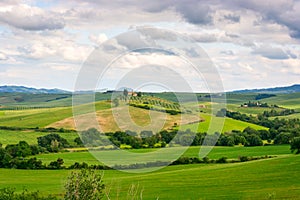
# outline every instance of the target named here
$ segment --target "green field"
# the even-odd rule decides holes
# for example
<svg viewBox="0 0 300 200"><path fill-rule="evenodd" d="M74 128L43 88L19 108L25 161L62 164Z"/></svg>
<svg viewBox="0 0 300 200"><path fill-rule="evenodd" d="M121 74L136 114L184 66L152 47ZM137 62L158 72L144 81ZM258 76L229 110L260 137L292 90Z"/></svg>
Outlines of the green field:
<svg viewBox="0 0 300 200"><path fill-rule="evenodd" d="M270 111L274 109L277 111L279 111L283 109L281 108L271 108L255 107L240 107L240 105L231 104L227 104L227 109L231 111L239 112L241 113L254 115L261 114L265 111Z"/></svg>
<svg viewBox="0 0 300 200"><path fill-rule="evenodd" d="M50 108L34 109L16 110L12 110L0 111L2 113L0 116L0 126L23 127L30 128L41 127L45 127L50 124L64 119L73 116L72 109L71 107L65 107L61 108ZM103 101L95 103L95 110L102 110L107 109L111 107L110 102ZM81 105L77 111L83 114L87 113L92 111L90 106L87 104L85 105Z"/></svg>
<svg viewBox="0 0 300 200"><path fill-rule="evenodd" d="M128 157L124 157L123 156L121 160L120 157L116 151L92 151L93 155L89 152L71 152L67 153L47 154L43 154L35 156L39 159L48 164L52 161L57 160L58 157L64 159L65 165L69 166L77 162L85 162L89 164L101 164L101 159L113 161L120 164L125 164L129 162L128 160L133 160L134 162L141 163L145 162L147 157L137 159L131 157L133 156L129 154ZM251 147L245 147L241 146L237 147L213 147L212 151L207 155L211 159L217 159L222 157L226 157L229 159L236 159L240 156L254 156L277 155L281 155L290 154L289 145L281 145L279 146L273 146ZM189 157L198 157L199 153L200 147L191 147L182 155ZM157 160L164 161L168 160L168 156L171 151L176 152L184 147L173 147L168 151L163 152ZM142 153L152 152L160 149L134 149L132 150L127 150L130 152L144 154ZM93 156L94 155L98 158L100 158L100 162ZM207 146L202 148L208 148Z"/></svg>
<svg viewBox="0 0 300 200"><path fill-rule="evenodd" d="M4 130L0 130L0 143L5 146L5 145L10 144L15 144L19 142L20 141L25 141L29 144L37 144L37 138L41 136L44 136L50 133L46 132L38 132L29 130L23 131L16 131ZM62 137L66 139L67 139L70 144L74 144L74 139L79 136L78 135L77 133L57 133Z"/></svg>
<svg viewBox="0 0 300 200"><path fill-rule="evenodd" d="M272 158L240 163L216 164L197 164L169 166L161 169L153 168L153 172L137 174L111 170L104 170L104 180L110 199L133 199L127 196L129 188L132 184L139 187L142 192L143 199L255 199L299 199L300 193L300 156L291 154L289 145L268 145L270 146L248 147L239 146L231 147L213 147L207 156L211 159L217 159L224 157L231 159L236 159L240 156L252 157L269 155L276 156ZM65 95L30 95L13 94L0 97L0 106L14 107L19 110L0 110L0 126L32 128L53 125L57 128L63 127L68 123L72 125L73 119L70 94ZM59 153L40 154L35 156L47 164L60 158L64 159L64 166L68 167L76 162L92 164L101 164L101 160L116 164L125 165L135 163L144 163L149 161L149 155L157 153L157 157L153 161L168 161L171 154L176 155L186 147L177 147L162 149L136 149L126 150L128 154L121 155L116 151L67 152ZM64 192L63 186L71 170L30 170L0 169L0 188L9 187L16 188L19 193L25 187L30 191L39 190L42 195L52 194L62 197ZM221 118L210 114L212 105L207 94L198 94L199 103L191 102L191 98L187 97L183 107L193 112L181 116L185 118L200 115L204 122L184 125L180 128L207 132L210 124L213 120L211 132L218 131L218 126L222 127L221 132L226 132L234 130L243 130L248 126L257 130L268 128L228 118ZM37 144L37 137L49 134L48 132L38 132L22 129L25 131L16 131L0 130L0 141L4 146L8 144L15 144L22 140L32 144ZM97 94L95 106L100 123L105 124L108 131L116 128L113 119L110 98L112 94ZM256 115L272 108L240 108L240 104L250 101L255 101L256 94L252 93L246 94L237 94L227 93L228 110L237 111L242 113ZM292 108L300 111L300 93L294 94L279 94L274 97L259 100L270 104L275 104L287 108ZM130 107L131 117L138 124L143 126L150 122L148 110ZM189 157L199 157L200 146L188 148L183 155ZM168 129L180 120L181 115L167 115L168 119L165 125ZM85 114L93 111L88 101L87 104L77 106L77 114ZM74 138L78 137L77 133L58 133L67 140L74 145ZM162 93L154 96L176 102L176 96L171 93ZM300 118L299 112L292 115L279 117L282 118ZM116 109L121 109L127 103L125 102ZM37 108L33 106L44 106L50 108ZM212 147L201 147L205 150ZM86 95L79 97L84 100ZM74 125L67 128L74 129ZM183 92L178 95L187 95ZM184 120L188 123L193 120ZM221 126L224 119L224 127Z"/></svg>
<svg viewBox="0 0 300 200"><path fill-rule="evenodd" d="M267 129L266 127L261 126L233 119L229 118L224 118L212 116L208 114L201 114L200 116L205 119L205 121L200 123L199 126L199 128L198 125L198 123L186 125L183 126L183 129L187 129L196 130L197 128L198 127L198 130L200 132L207 132L210 126L210 123L212 123L211 126L211 132L209 133L215 133L213 132L220 131L218 132L222 131L222 133L234 130L243 130L247 127L249 126L250 127L258 130ZM223 128L222 129L223 122L224 124ZM220 129L221 126L221 130Z"/></svg>
<svg viewBox="0 0 300 200"><path fill-rule="evenodd" d="M292 93L288 94L278 94L277 96L265 99L265 103L266 102L270 104L276 104L283 107L293 109L300 109L300 93Z"/></svg>
<svg viewBox="0 0 300 200"><path fill-rule="evenodd" d="M188 165L171 166L157 171L145 174L133 174L110 170L104 172L104 181L108 189L110 190L109 195L111 199L116 199L118 195L120 199L126 199L128 190L132 184L142 189L143 199L243 199L297 199L300 195L300 179L299 175L300 171L300 156L289 155L291 156L282 156L271 159L232 164ZM15 187L19 192L25 186L30 190L38 190L43 194L52 194L61 195L63 192L63 185L70 171L66 170L53 171L45 170L14 170L0 169L0 183L1 187Z"/></svg>
<svg viewBox="0 0 300 200"><path fill-rule="evenodd" d="M300 116L300 113L296 113L294 114L293 114L285 116L281 116L271 117L271 119L273 119L277 117L277 118L286 119L293 119L298 118L299 120Z"/></svg>

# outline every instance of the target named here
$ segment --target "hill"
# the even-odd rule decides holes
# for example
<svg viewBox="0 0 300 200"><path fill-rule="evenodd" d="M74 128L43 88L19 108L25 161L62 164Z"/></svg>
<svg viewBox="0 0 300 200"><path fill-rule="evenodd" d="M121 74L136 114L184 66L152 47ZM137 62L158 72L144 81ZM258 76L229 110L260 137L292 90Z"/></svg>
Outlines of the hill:
<svg viewBox="0 0 300 200"><path fill-rule="evenodd" d="M29 87L21 86L10 86L4 85L6 86L0 86L0 92L3 93L21 93L38 94L64 94L69 93L71 92L67 91L59 89L43 89L45 88L38 89Z"/></svg>
<svg viewBox="0 0 300 200"><path fill-rule="evenodd" d="M275 93L279 94L286 93L291 93L300 92L300 84L295 84L291 86L278 87L270 88L254 89L252 89L238 90L232 92L236 93Z"/></svg>

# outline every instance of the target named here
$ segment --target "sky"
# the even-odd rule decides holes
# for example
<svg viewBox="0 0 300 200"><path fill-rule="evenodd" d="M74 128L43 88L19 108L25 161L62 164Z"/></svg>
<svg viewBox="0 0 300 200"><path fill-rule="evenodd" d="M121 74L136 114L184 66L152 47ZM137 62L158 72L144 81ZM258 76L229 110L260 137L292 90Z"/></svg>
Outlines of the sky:
<svg viewBox="0 0 300 200"><path fill-rule="evenodd" d="M261 88L290 85L300 83L300 0L233 0L229 1L215 0L206 1L202 0L166 0L160 1L138 0L116 0L112 1L104 0L70 0L66 1L52 0L1 0L0 5L0 85L20 85L39 88L57 88L74 91L77 78L83 65L96 48L112 40L120 34L143 27L152 27L171 30L190 38L200 47L204 50L216 68L226 91L249 88ZM147 60L152 60L146 64L172 67L181 62L174 58L170 58L170 55L148 54L144 55L141 51L139 55L131 54L120 59L119 66L123 65L140 66ZM100 88L114 88L121 72L116 69L110 69L105 80L98 84ZM182 73L183 78L187 80L196 80L192 73ZM205 87L196 87L197 81L191 83L194 90L201 91ZM129 38L127 44L122 44L124 48L135 42L133 38ZM143 70L136 70L134 75L139 76ZM183 71L188 67L182 64ZM121 44L116 42L116 46Z"/></svg>

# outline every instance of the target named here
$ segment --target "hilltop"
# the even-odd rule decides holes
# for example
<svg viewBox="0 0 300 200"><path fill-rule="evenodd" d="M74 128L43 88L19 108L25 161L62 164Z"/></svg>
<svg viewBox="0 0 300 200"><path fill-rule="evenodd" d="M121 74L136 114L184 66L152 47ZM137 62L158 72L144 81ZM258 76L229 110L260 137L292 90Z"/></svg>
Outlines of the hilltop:
<svg viewBox="0 0 300 200"><path fill-rule="evenodd" d="M280 94L287 93L293 93L300 92L300 84L296 84L289 86L278 87L268 88L256 89L252 89L238 90L232 92L234 93L278 93L276 94L282 93Z"/></svg>
<svg viewBox="0 0 300 200"><path fill-rule="evenodd" d="M62 94L71 93L71 92L55 88L56 89L48 89L42 88L38 89L30 87L20 86L10 86L4 85L6 86L0 86L0 93L20 93L37 94Z"/></svg>

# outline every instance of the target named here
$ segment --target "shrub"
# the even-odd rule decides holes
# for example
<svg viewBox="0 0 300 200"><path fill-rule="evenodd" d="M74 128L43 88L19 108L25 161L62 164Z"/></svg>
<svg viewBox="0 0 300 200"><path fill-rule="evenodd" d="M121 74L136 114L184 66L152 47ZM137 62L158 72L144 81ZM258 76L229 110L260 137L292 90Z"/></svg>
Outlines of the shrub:
<svg viewBox="0 0 300 200"><path fill-rule="evenodd" d="M64 196L65 200L98 200L103 198L104 197L104 193L105 185L104 185L102 180L103 176L102 173L96 170L90 170L83 169L80 171L73 171L68 178L67 182L65 185L66 192Z"/></svg>

